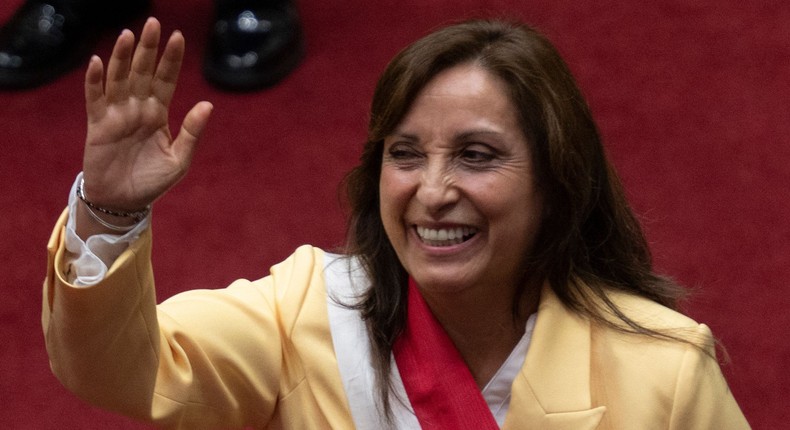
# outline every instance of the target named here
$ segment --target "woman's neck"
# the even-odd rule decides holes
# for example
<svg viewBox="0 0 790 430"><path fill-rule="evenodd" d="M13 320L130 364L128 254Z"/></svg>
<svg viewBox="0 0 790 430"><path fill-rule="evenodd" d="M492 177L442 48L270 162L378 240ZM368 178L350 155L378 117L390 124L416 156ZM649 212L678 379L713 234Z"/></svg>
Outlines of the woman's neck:
<svg viewBox="0 0 790 430"><path fill-rule="evenodd" d="M491 291L481 297L469 292L447 294L423 294L427 304L458 350L471 372L480 389L484 387L505 361L524 334L527 319L537 308L539 291L522 294L518 312L515 318L513 311L513 294L497 294Z"/></svg>

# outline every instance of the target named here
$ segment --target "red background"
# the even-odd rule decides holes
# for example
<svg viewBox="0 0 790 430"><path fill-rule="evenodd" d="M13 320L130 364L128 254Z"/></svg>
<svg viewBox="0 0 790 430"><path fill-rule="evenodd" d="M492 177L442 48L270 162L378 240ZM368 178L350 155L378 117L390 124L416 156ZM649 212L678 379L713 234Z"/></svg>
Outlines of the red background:
<svg viewBox="0 0 790 430"><path fill-rule="evenodd" d="M399 49L437 26L463 18L492 15L521 18L547 33L564 55L589 100L611 156L626 185L632 204L643 220L659 269L697 291L685 308L689 315L710 325L732 356L724 371L745 414L755 428L782 429L790 419L789 337L790 273L790 120L790 4L783 0L765 1L661 0L650 2L563 0L549 2L462 0L304 0L300 2L309 54L299 69L273 90L246 94L227 94L209 87L199 74L202 51L211 22L211 0L159 0L152 11L169 31L181 28L187 39L188 49L182 79L172 111L174 128L191 105L204 98L215 103L216 110L188 177L155 207L155 262L160 300L184 289L224 286L237 277L258 278L302 242L330 248L342 244L345 217L338 200L337 183L356 160L365 134L367 106L378 74ZM0 427L24 429L145 428L129 420L87 406L63 388L49 371L40 326L40 287L45 267L45 243L80 165L85 120L82 97L82 68L47 86L28 92L0 92L0 187L2 272L0 311ZM6 0L0 7L0 21L6 21L22 0ZM96 52L106 57L116 33L103 33ZM129 24L137 32L142 20Z"/></svg>

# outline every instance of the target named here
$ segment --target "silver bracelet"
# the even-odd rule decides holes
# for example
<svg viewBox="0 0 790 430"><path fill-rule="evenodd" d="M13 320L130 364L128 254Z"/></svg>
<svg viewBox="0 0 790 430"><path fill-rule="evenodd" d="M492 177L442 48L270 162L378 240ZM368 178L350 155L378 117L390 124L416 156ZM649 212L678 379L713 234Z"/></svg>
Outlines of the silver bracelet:
<svg viewBox="0 0 790 430"><path fill-rule="evenodd" d="M95 210L108 215L126 218L132 218L136 224L142 221L150 213L151 205L146 206L143 210L131 212L119 212L100 207L94 204L87 199L84 192L84 178L82 178L76 189L76 195L86 206L90 215L98 222L105 227L114 231L123 232L129 232L135 225L127 226L120 226L114 225L102 219L93 211Z"/></svg>
<svg viewBox="0 0 790 430"><path fill-rule="evenodd" d="M126 233L132 230L137 224L133 224L128 226L118 226L107 222L97 215L90 206L86 205L86 209L90 216L96 221L100 224L109 229L121 233Z"/></svg>

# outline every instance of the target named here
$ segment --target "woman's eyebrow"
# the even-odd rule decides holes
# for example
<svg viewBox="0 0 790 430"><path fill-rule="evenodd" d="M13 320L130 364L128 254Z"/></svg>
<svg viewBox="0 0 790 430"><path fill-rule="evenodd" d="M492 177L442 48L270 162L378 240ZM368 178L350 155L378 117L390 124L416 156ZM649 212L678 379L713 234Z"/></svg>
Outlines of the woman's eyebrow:
<svg viewBox="0 0 790 430"><path fill-rule="evenodd" d="M502 133L494 129L482 128L477 128L468 130L462 131L454 135L452 139L457 142L473 139L478 137L489 136L497 137L502 135ZM396 130L386 136L389 138L395 138L415 143L419 143L421 140L417 134L398 130Z"/></svg>
<svg viewBox="0 0 790 430"><path fill-rule="evenodd" d="M406 140L414 142L418 142L420 140L416 134L408 133L396 130L395 130L386 137L395 137Z"/></svg>
<svg viewBox="0 0 790 430"><path fill-rule="evenodd" d="M491 129L475 129L466 131L459 133L455 136L455 140L465 140L476 137L483 136L500 136L501 134L499 131Z"/></svg>

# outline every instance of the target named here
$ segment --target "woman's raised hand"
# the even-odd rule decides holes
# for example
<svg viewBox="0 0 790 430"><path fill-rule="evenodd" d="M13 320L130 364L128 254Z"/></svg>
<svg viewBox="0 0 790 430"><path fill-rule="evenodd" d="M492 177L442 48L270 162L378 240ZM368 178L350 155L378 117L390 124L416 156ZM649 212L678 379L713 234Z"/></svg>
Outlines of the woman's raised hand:
<svg viewBox="0 0 790 430"><path fill-rule="evenodd" d="M85 79L85 92L88 123L83 165L86 198L98 206L119 211L136 211L153 202L181 179L188 170L195 146L210 116L212 105L208 102L197 103L187 114L174 140L171 135L168 124L168 109L175 89L184 52L184 38L180 32L174 32L168 40L158 64L157 59L161 28L160 24L155 18L148 18L136 48L134 34L125 29L118 38L109 61L105 79L103 62L95 56L90 60Z"/></svg>

